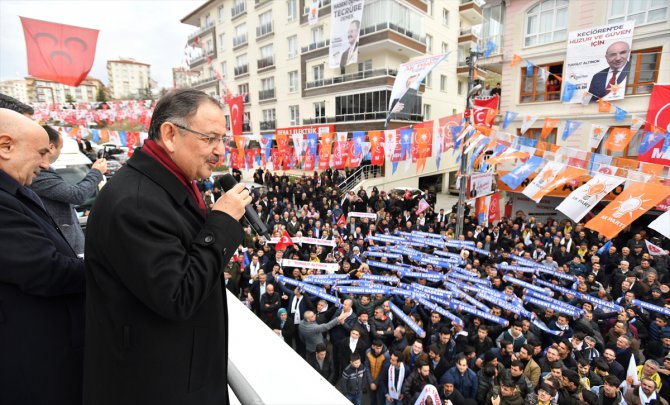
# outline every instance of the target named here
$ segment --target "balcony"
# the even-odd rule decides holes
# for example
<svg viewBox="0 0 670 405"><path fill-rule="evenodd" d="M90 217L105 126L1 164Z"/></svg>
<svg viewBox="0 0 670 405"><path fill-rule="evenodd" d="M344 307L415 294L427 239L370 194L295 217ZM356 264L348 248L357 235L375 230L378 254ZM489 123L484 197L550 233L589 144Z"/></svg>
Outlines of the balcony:
<svg viewBox="0 0 670 405"><path fill-rule="evenodd" d="M266 36L270 35L274 33L273 24L274 23L270 22L257 27L256 30L256 38L259 39Z"/></svg>
<svg viewBox="0 0 670 405"><path fill-rule="evenodd" d="M467 27L469 28L464 28L460 30L459 34L458 43L466 45L469 43L473 44L477 44L480 38L480 29L474 29L477 27Z"/></svg>
<svg viewBox="0 0 670 405"><path fill-rule="evenodd" d="M275 130L276 128L276 121L274 120L270 120L272 121L261 121L260 124L260 131L264 131Z"/></svg>
<svg viewBox="0 0 670 405"><path fill-rule="evenodd" d="M478 0L460 0L459 11L460 16L471 24L480 24L483 19L481 7L482 6L482 2Z"/></svg>
<svg viewBox="0 0 670 405"><path fill-rule="evenodd" d="M192 82L191 87L199 89L201 89L210 85L216 84L217 80L218 79L214 76L211 77L201 78Z"/></svg>
<svg viewBox="0 0 670 405"><path fill-rule="evenodd" d="M248 37L246 33L244 34L238 35L234 37L233 38L233 47L234 49L247 45L248 41Z"/></svg>
<svg viewBox="0 0 670 405"><path fill-rule="evenodd" d="M268 90L263 90L259 91L259 101L263 101L275 99L276 98L275 93L275 89L266 89Z"/></svg>
<svg viewBox="0 0 670 405"><path fill-rule="evenodd" d="M338 123L358 121L381 121L386 120L387 112L372 112L366 113L346 114L327 117L320 117L305 119L303 119L303 125L323 124L330 123ZM404 113L400 114L392 114L392 120L397 120L419 122L423 121L423 115L419 114L413 114Z"/></svg>
<svg viewBox="0 0 670 405"><path fill-rule="evenodd" d="M244 93L243 96L243 103L246 104L250 104L250 97L249 93Z"/></svg>
<svg viewBox="0 0 670 405"><path fill-rule="evenodd" d="M308 82L305 83L305 90L309 89L349 82L368 79L373 77L390 76L395 77L398 71L394 69L373 69L375 70L370 70L353 73L326 79Z"/></svg>
<svg viewBox="0 0 670 405"><path fill-rule="evenodd" d="M243 132L252 132L251 127L249 123L243 123Z"/></svg>
<svg viewBox="0 0 670 405"><path fill-rule="evenodd" d="M274 56L264 58L260 59L257 60L257 68L259 71L267 69L274 67L275 63L274 60Z"/></svg>
<svg viewBox="0 0 670 405"><path fill-rule="evenodd" d="M215 50L210 50L205 53L195 58L190 60L189 63L190 68L193 69L198 66L202 64L210 58L215 58L216 54Z"/></svg>
<svg viewBox="0 0 670 405"><path fill-rule="evenodd" d="M246 13L246 0L244 0L234 5L231 10L231 18L234 19Z"/></svg>
<svg viewBox="0 0 670 405"><path fill-rule="evenodd" d="M307 46L303 47L301 47L301 53L305 53L324 48L327 48L330 44L330 40L328 39L326 40L312 43Z"/></svg>
<svg viewBox="0 0 670 405"><path fill-rule="evenodd" d="M244 64L246 65L236 66L234 69L234 74L236 78L249 73L248 64Z"/></svg>
<svg viewBox="0 0 670 405"><path fill-rule="evenodd" d="M264 6L272 3L272 0L255 0L255 7L256 9L260 8Z"/></svg>
<svg viewBox="0 0 670 405"><path fill-rule="evenodd" d="M188 43L191 44L195 42L195 39L200 37L204 35L214 28L215 24L211 22L192 33L188 36Z"/></svg>

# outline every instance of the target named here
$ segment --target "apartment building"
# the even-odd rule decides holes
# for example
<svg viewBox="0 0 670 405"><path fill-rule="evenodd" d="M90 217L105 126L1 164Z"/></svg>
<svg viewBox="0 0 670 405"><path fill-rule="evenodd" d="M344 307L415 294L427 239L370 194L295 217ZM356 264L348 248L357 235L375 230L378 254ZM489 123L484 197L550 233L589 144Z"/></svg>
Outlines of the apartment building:
<svg viewBox="0 0 670 405"><path fill-rule="evenodd" d="M173 88L190 88L199 78L200 72L191 70L183 67L172 68L173 84Z"/></svg>
<svg viewBox="0 0 670 405"><path fill-rule="evenodd" d="M234 95L245 94L245 134L264 134L287 128L325 125L329 131L362 131L383 129L391 91L399 64L413 59L452 51L451 55L427 77L419 92L413 109L407 114L392 117L387 128L398 128L464 111L467 76L457 75L459 44L466 39L462 31L482 23L481 3L470 0L366 0L360 28L358 62L342 68L330 68L328 64L331 25L331 0L321 0L316 24L308 24L309 1L303 0L211 0L180 20L197 28L188 38L188 44L202 48L200 55L190 61L190 68L201 72L200 78L192 86L213 95L222 95L226 90ZM447 157L443 160L442 169L456 170L454 162ZM429 161L425 172L438 171L435 163ZM217 72L221 74L223 80L218 80Z"/></svg>
<svg viewBox="0 0 670 405"><path fill-rule="evenodd" d="M28 76L25 80L27 99L29 103L66 103L68 99L76 103L87 102L95 102L97 97L98 90L104 87L103 83L98 79L91 77L87 77L79 86L75 87L53 81Z"/></svg>
<svg viewBox="0 0 670 405"><path fill-rule="evenodd" d="M107 61L107 70L110 95L112 99L136 99L151 98L151 89L152 85L150 73L150 65L145 63L139 62L132 58L120 58L117 60L111 60Z"/></svg>
<svg viewBox="0 0 670 405"><path fill-rule="evenodd" d="M14 80L6 80L0 82L0 93L7 95L16 99L24 103L29 103L26 82L26 80L20 79L16 79Z"/></svg>
<svg viewBox="0 0 670 405"><path fill-rule="evenodd" d="M631 141L625 151L613 153L602 149L606 137L597 149L589 149L589 130L592 124L601 124L611 126L630 126L632 114L646 115L653 83L670 83L670 34L669 5L667 1L653 0L515 0L499 2L493 6L487 1L487 7L496 7L495 13L508 22L499 33L504 52L496 51L488 58L480 59L480 65L487 69L502 70L502 86L501 111L514 111L520 114L507 130L518 135L522 117L526 115L535 115L541 118L523 136L539 139L544 117L559 118L560 125L549 136L547 140L558 145L635 159L638 155L641 138L639 134ZM550 90L547 81L554 79L554 74L564 78L567 70L566 59L569 32L617 23L635 20L630 59L630 72L627 79L624 98L612 103L628 113L623 122L615 122L614 107L610 113L598 113L598 103L580 104L563 104L558 90ZM582 126L565 141L561 136L565 120L578 120L583 122ZM527 60L549 73L547 78L540 69L526 69ZM524 59L513 67L509 64L515 53Z"/></svg>

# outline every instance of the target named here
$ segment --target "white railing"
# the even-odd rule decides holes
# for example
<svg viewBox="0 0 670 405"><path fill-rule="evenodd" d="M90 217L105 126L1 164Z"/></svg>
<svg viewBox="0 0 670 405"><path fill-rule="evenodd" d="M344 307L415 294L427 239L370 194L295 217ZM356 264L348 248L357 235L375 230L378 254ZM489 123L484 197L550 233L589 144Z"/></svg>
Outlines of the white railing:
<svg viewBox="0 0 670 405"><path fill-rule="evenodd" d="M338 185L339 190L342 194L346 193L354 188L363 181L368 179L380 177L382 176L381 166L368 165L364 165L355 170L353 173Z"/></svg>

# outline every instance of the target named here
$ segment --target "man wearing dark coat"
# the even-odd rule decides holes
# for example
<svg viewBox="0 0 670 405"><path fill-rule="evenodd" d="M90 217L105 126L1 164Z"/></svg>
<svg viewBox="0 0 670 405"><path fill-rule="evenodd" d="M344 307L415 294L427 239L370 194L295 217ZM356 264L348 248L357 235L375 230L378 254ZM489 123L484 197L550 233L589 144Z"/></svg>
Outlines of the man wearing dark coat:
<svg viewBox="0 0 670 405"><path fill-rule="evenodd" d="M84 261L78 258L62 233L48 214L38 196L27 187L40 170L47 170L49 163L49 140L45 130L25 116L7 109L0 109L0 239L3 249L0 255L0 388L0 404L44 404L65 405L81 403L81 388L84 336L84 302L85 280Z"/></svg>
<svg viewBox="0 0 670 405"><path fill-rule="evenodd" d="M201 404L228 403L227 387L228 333L226 293L222 272L242 241L244 234L240 220L252 198L242 184L235 185L214 203L209 215L193 180L209 177L224 151L226 124L224 113L216 100L197 90L181 89L169 92L158 101L151 120L149 136L141 150L136 152L99 194L88 221L85 253L87 274L87 313L84 370L84 403L100 405L133 404Z"/></svg>

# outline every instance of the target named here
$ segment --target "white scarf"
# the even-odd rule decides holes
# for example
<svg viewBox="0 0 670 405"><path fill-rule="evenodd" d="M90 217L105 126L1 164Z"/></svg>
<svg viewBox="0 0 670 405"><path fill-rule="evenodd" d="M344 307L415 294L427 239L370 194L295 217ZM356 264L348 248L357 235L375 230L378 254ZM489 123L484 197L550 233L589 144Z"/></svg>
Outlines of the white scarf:
<svg viewBox="0 0 670 405"><path fill-rule="evenodd" d="M352 353L354 353L356 349L357 345L358 339L354 340L355 339L350 338L349 347Z"/></svg>
<svg viewBox="0 0 670 405"><path fill-rule="evenodd" d="M398 400L402 388L405 374L404 364L400 361L399 366L399 372L397 384L395 381L395 367L393 366L389 367L388 378L389 396L394 399Z"/></svg>
<svg viewBox="0 0 670 405"><path fill-rule="evenodd" d="M420 395L415 402L414 405L425 405L427 397L431 397L434 405L442 405L437 388L431 384L427 384L423 389Z"/></svg>
<svg viewBox="0 0 670 405"><path fill-rule="evenodd" d="M301 319L300 318L300 313L299 306L303 296L298 297L294 296L294 299L291 311L292 314L294 314L294 324L299 324Z"/></svg>
<svg viewBox="0 0 670 405"><path fill-rule="evenodd" d="M639 387L638 390L639 397L640 399L640 403L644 405L648 404L651 400L657 399L657 395L655 390L648 398L646 395L643 391L641 387Z"/></svg>

